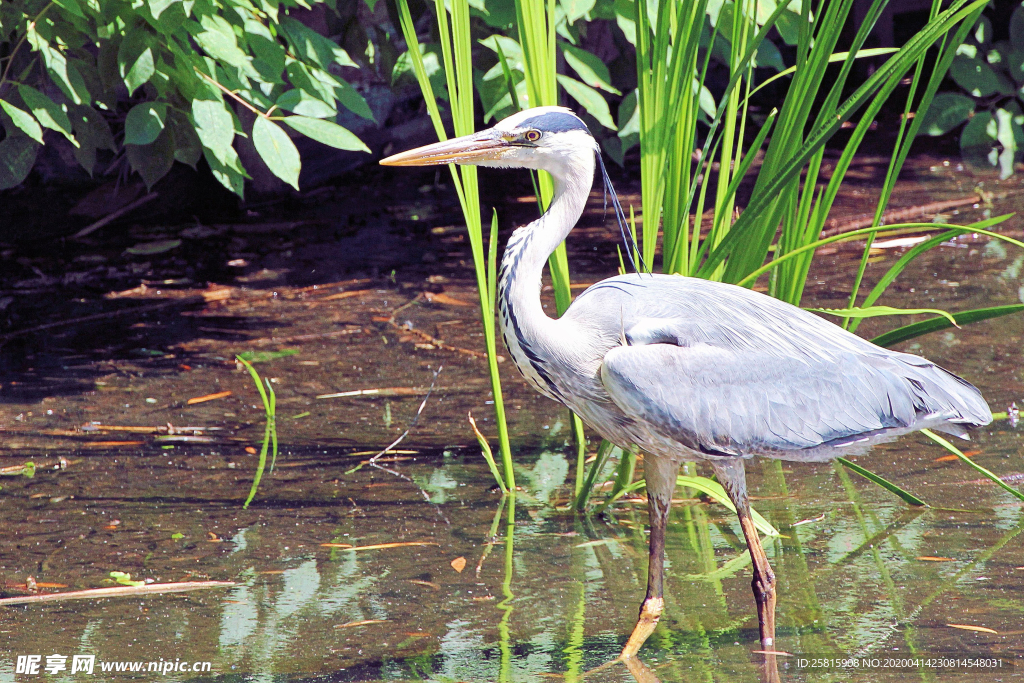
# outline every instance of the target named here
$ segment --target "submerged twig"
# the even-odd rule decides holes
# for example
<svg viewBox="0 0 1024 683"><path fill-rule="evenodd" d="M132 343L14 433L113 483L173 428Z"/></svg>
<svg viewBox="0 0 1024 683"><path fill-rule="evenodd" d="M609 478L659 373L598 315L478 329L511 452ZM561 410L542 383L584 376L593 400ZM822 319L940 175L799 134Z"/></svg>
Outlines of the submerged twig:
<svg viewBox="0 0 1024 683"><path fill-rule="evenodd" d="M78 239L86 236L114 221L137 208L157 198L159 194L155 192L151 192L100 219L80 230L70 237L73 239Z"/></svg>
<svg viewBox="0 0 1024 683"><path fill-rule="evenodd" d="M425 293L421 292L404 304L395 309L387 321L389 325L398 331L415 335L425 342L443 350L459 353L477 358L487 358L487 353L452 345L438 338L405 324L399 324L395 318L399 313L425 298ZM505 358L501 355L496 356L498 362L503 362Z"/></svg>
<svg viewBox="0 0 1024 683"><path fill-rule="evenodd" d="M41 594L0 599L0 605L13 605L70 600L91 599L113 597L127 597L179 592L236 586L236 582L230 581L194 581L190 582L158 583L140 586L123 586L73 591L62 593Z"/></svg>
<svg viewBox="0 0 1024 683"><path fill-rule="evenodd" d="M377 461L382 457L397 447L409 434L416 426L427 404L436 384L438 376L444 367L440 365L433 373L433 378L425 395L408 427L401 435L385 448L372 457L344 473L351 474L359 470L365 465L369 465L375 468L389 473L415 486L428 504L434 505L440 517L444 520L446 524L450 524L449 520L444 516L439 507L430 500L429 494L416 484L410 477L397 471L383 466Z"/></svg>

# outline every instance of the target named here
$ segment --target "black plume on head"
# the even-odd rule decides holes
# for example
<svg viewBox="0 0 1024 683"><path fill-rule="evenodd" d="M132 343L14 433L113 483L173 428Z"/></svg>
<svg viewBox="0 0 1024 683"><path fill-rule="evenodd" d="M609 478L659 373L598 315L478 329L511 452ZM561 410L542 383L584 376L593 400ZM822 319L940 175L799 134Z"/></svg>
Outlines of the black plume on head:
<svg viewBox="0 0 1024 683"><path fill-rule="evenodd" d="M592 135L584 122L575 115L564 112L555 111L543 113L526 119L517 124L521 128L532 128L546 132L557 133L580 130Z"/></svg>
<svg viewBox="0 0 1024 683"><path fill-rule="evenodd" d="M635 272L648 272L647 266L643 259L638 246L628 225L624 211L619 201L603 161L600 151L595 152L601 170L604 187L604 206L607 210L607 202L610 194L613 207L623 241L630 264ZM638 268L634 258L634 252L640 260L642 271Z"/></svg>

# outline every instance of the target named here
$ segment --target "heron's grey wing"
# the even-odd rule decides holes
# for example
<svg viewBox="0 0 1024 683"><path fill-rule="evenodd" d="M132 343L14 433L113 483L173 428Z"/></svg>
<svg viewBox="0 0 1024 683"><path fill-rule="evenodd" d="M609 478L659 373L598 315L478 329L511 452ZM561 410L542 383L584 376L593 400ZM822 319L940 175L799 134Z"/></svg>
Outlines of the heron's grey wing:
<svg viewBox="0 0 1024 683"><path fill-rule="evenodd" d="M959 412L932 399L937 392L927 374L945 372L924 360L920 369L882 355L875 357L844 351L811 356L774 352L770 349L751 351L704 343L688 345L653 343L615 347L605 355L600 378L613 401L630 417L647 425L661 436L675 440L696 451L714 455L776 454L848 443L892 430L906 431L927 426L945 426L960 433L963 429L947 423L960 417Z"/></svg>
<svg viewBox="0 0 1024 683"><path fill-rule="evenodd" d="M684 347L663 343L615 348L605 355L601 373L602 380L611 398L626 414L694 450L708 454L737 455L769 451L810 448L832 440L889 426L880 417L889 410L868 379L840 372L825 372L797 359L762 354L739 357L732 350L704 344ZM904 411L913 416L913 407L896 405Z"/></svg>

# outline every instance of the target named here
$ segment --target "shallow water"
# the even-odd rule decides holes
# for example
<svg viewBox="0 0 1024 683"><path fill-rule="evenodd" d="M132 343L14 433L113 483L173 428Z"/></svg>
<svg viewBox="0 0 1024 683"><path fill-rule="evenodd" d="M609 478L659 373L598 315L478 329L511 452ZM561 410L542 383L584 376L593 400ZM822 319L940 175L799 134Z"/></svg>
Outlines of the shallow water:
<svg viewBox="0 0 1024 683"><path fill-rule="evenodd" d="M603 516L578 517L567 511L574 455L563 409L533 394L504 362L520 494L502 501L464 419L471 409L489 434L485 364L467 352L480 348L471 283L450 271L426 284L358 277L308 290L297 283L221 287L201 305L133 320L112 330L83 329L38 342L1 409L0 468L35 462L36 475L0 477L0 574L6 596L26 595L29 576L45 592L109 586L112 570L157 582L224 579L236 585L186 593L0 607L0 683L41 677L15 673L18 655L66 655L68 670L47 677L54 680L525 681L635 681L622 664L598 668L615 658L632 626L646 581L646 509L641 499L622 502ZM783 535L764 542L779 581L778 646L784 681L1018 680L1024 678L1024 628L1024 523L1021 504L917 434L880 447L856 460L936 507L917 510L841 466L757 461L747 468L754 505ZM653 676L662 681L755 681L761 678L748 558L733 514L680 488L668 531L667 613L640 655ZM1016 302L1024 282L1024 257L987 240L965 238L925 256L901 277L883 303L894 306L962 309ZM1021 398L1022 318L1012 317L930 335L905 346L977 383L997 412ZM263 408L248 377L229 360L236 351L298 351L255 364L276 386L282 452L249 510L242 510L261 440ZM973 460L1003 476L1024 473L1020 432L1003 420L973 434ZM841 250L820 260L812 276L806 305L840 306L858 252ZM94 655L98 662L210 662L206 672L70 674L72 655ZM1000 670L884 669L887 658L1001 657ZM407 429L439 366L443 366L423 416L383 469L360 464ZM809 669L800 659L866 657L857 670ZM602 256L587 266L578 250L582 282L609 275ZM117 348L82 350L90 333L129 340ZM118 301L144 304L173 292L152 289L123 293ZM866 337L892 326L893 321L870 320L860 330ZM317 395L380 388L384 393L319 399ZM1018 209L1011 197L988 209L994 214ZM188 399L221 391L233 395L190 405ZM893 257L886 252L870 273L876 279ZM443 230L429 238L444 246L451 235ZM1024 223L1016 218L1006 229L1018 235ZM344 547L403 543L364 551ZM420 293L444 289L440 300ZM151 427L152 433L110 428ZM598 251L615 251L606 237Z"/></svg>

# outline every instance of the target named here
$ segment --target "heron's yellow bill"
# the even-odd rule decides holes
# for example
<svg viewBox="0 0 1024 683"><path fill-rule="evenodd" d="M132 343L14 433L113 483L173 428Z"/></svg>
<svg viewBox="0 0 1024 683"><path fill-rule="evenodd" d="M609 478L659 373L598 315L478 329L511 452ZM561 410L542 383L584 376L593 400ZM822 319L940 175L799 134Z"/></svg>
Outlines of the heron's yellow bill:
<svg viewBox="0 0 1024 683"><path fill-rule="evenodd" d="M509 146L506 140L492 131L488 130L446 141L436 143L393 155L380 161L380 165L395 166L429 166L453 163L460 164L476 164L488 161L498 161Z"/></svg>

